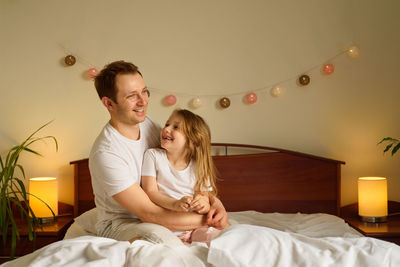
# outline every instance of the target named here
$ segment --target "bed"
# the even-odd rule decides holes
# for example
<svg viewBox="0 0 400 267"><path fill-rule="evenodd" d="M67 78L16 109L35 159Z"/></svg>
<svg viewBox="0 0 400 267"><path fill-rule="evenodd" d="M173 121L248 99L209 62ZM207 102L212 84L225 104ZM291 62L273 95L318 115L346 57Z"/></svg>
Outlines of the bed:
<svg viewBox="0 0 400 267"><path fill-rule="evenodd" d="M30 254L5 264L5 266L159 266L400 266L400 246L384 241L363 236L348 225L340 217L340 191L341 167L345 162L287 150L261 146L236 144L214 143L213 148L213 158L219 174L218 186L219 197L226 207L232 225L224 230L210 245L195 242L188 246L169 247L163 244L155 244L142 240L129 243L96 236L94 228L96 214L87 159L73 161L75 185L74 214L75 221L68 230L64 240L51 244Z"/></svg>

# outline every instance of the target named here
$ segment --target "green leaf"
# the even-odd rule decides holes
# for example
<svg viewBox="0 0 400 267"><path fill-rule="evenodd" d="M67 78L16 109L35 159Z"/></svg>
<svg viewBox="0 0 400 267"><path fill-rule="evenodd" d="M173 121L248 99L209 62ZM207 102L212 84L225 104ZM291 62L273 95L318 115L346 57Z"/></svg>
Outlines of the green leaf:
<svg viewBox="0 0 400 267"><path fill-rule="evenodd" d="M400 140L395 138L388 137L384 137L378 144L378 145L384 142L387 142L387 144L383 152L384 153L388 152L391 148L392 150L391 152L392 156L397 152L399 148Z"/></svg>
<svg viewBox="0 0 400 267"><path fill-rule="evenodd" d="M16 167L18 167L20 170L22 174L24 179L25 179L25 174L24 169L21 165L17 164Z"/></svg>
<svg viewBox="0 0 400 267"><path fill-rule="evenodd" d="M16 240L17 234L15 233L18 233L17 227L15 223L13 223L12 226L12 239L11 250L11 254L10 256L12 260L14 257L16 246Z"/></svg>
<svg viewBox="0 0 400 267"><path fill-rule="evenodd" d="M45 136L43 137L32 139L31 140L25 147L26 147L38 141L44 140L47 139L51 139L55 142L56 150L57 152L58 150L58 143L55 137L53 136Z"/></svg>
<svg viewBox="0 0 400 267"><path fill-rule="evenodd" d="M24 201L27 201L28 200L26 196L27 196L27 192L26 192L24 183L19 179L16 178L15 180L16 180L20 187L20 189L22 192L22 196L24 199Z"/></svg>
<svg viewBox="0 0 400 267"><path fill-rule="evenodd" d="M386 137L382 139L378 144L378 145L386 141L390 141L393 139L390 137Z"/></svg>
<svg viewBox="0 0 400 267"><path fill-rule="evenodd" d="M53 120L50 121L40 127L29 136L23 143L24 144L29 140L38 132L45 127L50 124Z"/></svg>
<svg viewBox="0 0 400 267"><path fill-rule="evenodd" d="M385 153L386 152L394 145L392 144L388 144L390 145L387 145L383 152Z"/></svg>
<svg viewBox="0 0 400 267"><path fill-rule="evenodd" d="M3 161L1 157L0 158L0 164L2 170L4 167Z"/></svg>
<svg viewBox="0 0 400 267"><path fill-rule="evenodd" d="M23 147L23 151L24 150L31 153L35 154L39 156L42 156L39 152L32 150L27 147Z"/></svg>
<svg viewBox="0 0 400 267"><path fill-rule="evenodd" d="M398 143L393 149L391 153L392 153L392 156L398 151L400 147L400 143Z"/></svg>

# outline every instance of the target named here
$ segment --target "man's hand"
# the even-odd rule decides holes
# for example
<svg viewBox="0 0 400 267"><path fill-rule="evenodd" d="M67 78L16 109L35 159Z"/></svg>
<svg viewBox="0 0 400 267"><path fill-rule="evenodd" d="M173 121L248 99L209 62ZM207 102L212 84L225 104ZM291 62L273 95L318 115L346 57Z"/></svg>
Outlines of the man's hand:
<svg viewBox="0 0 400 267"><path fill-rule="evenodd" d="M228 215L222 203L218 198L214 197L213 197L209 199L212 200L211 206L209 211L207 215L207 222L206 220L207 225L208 225L221 230L229 226L230 224L228 220Z"/></svg>
<svg viewBox="0 0 400 267"><path fill-rule="evenodd" d="M190 209L200 214L204 214L208 213L210 209L210 205L209 198L208 194L196 193L190 205Z"/></svg>

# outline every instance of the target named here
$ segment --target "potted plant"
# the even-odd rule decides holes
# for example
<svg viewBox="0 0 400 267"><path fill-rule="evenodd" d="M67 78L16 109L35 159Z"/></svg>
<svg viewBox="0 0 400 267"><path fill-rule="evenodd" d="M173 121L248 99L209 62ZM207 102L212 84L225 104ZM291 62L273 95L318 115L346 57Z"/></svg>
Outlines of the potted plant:
<svg viewBox="0 0 400 267"><path fill-rule="evenodd" d="M17 218L28 226L28 236L30 241L35 241L36 237L36 228L40 226L40 221L35 215L32 209L30 208L28 200L29 193L27 192L23 181L17 173L20 173L25 180L25 175L24 168L17 162L22 151L41 156L42 155L38 152L29 148L32 144L40 140L49 139L55 141L56 151L58 150L58 144L56 138L52 136L36 137L35 134L48 125L50 121L35 131L26 139L22 143L11 148L3 159L0 155L0 164L1 168L0 173L0 234L2 238L3 247L5 248L7 244L7 238L9 234L11 237L11 244L10 259L14 258L17 241L19 238L19 233L16 218ZM46 204L50 210L52 209Z"/></svg>
<svg viewBox="0 0 400 267"><path fill-rule="evenodd" d="M392 156L399 150L400 146L400 139L390 138L392 137L385 137L387 138L383 138L378 144L386 143L386 146L383 152L385 153L386 152L391 150L391 154Z"/></svg>

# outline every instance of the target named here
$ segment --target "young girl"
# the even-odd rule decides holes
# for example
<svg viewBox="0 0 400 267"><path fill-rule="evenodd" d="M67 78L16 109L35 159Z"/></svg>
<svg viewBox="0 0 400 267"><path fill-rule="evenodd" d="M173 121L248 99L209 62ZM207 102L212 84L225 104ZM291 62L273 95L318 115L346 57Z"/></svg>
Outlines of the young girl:
<svg viewBox="0 0 400 267"><path fill-rule="evenodd" d="M211 156L211 139L209 127L201 117L187 110L181 109L177 109L170 116L160 134L161 140L161 148L150 149L145 152L142 169L142 187L152 201L158 205L170 210L179 211L196 212L200 214L207 214L210 208L210 201L217 193L216 182L216 171ZM177 233L178 237L186 244L190 244L192 241L208 243L219 234L219 230L212 227L206 227L189 231Z"/></svg>

